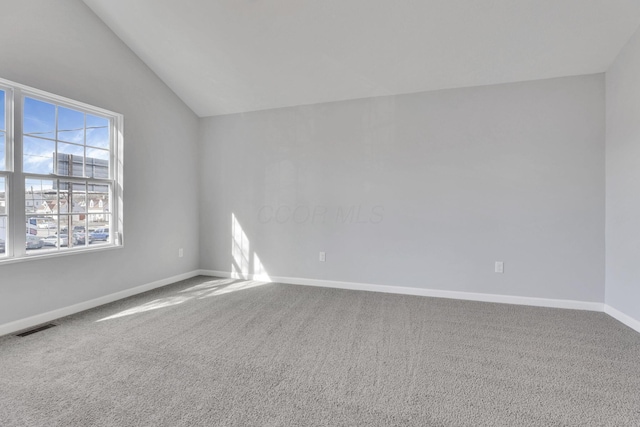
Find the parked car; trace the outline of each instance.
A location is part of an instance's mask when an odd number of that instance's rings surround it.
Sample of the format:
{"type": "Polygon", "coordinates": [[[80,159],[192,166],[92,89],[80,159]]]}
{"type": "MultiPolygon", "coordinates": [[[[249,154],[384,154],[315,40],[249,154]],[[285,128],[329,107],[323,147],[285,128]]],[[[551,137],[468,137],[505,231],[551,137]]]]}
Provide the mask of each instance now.
{"type": "Polygon", "coordinates": [[[26,238],[26,249],[39,249],[43,247],[44,245],[43,239],[33,235],[27,235],[26,238]]]}
{"type": "Polygon", "coordinates": [[[103,228],[99,228],[89,234],[90,241],[99,241],[97,240],[107,241],[109,238],[109,229],[110,228],[107,227],[103,228]]]}
{"type": "MultiPolygon", "coordinates": [[[[86,239],[86,233],[83,231],[79,232],[74,232],[73,234],[74,240],[76,243],[74,244],[81,245],[85,245],[86,239]]],[[[88,244],[92,243],[93,239],[92,238],[90,234],[88,244]]]]}
{"type": "Polygon", "coordinates": [[[51,235],[49,236],[48,236],[43,239],[42,240],[44,246],[57,246],[57,235],[51,235]]]}
{"type": "MultiPolygon", "coordinates": [[[[46,237],[42,241],[45,246],[63,247],[68,246],[69,242],[69,238],[67,234],[62,234],[58,235],[54,235],[46,237]],[[58,243],[58,236],[60,241],[58,243]]],[[[72,241],[73,244],[77,244],[74,238],[72,241]]]]}

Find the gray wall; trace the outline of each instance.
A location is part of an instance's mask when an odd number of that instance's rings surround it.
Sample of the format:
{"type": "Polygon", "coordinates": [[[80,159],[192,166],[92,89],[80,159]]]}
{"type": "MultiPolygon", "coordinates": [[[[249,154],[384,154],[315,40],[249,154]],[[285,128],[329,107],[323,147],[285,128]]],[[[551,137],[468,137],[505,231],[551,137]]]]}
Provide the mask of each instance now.
{"type": "Polygon", "coordinates": [[[606,192],[606,303],[616,309],[640,321],[640,31],[637,31],[606,74],[607,103],[606,192]]]}
{"type": "Polygon", "coordinates": [[[0,1],[0,77],[124,114],[125,120],[125,191],[125,249],[12,264],[0,264],[0,324],[24,318],[190,271],[198,268],[198,179],[196,170],[198,119],[80,0],[30,0],[26,1],[0,1]],[[185,258],[177,259],[178,247],[185,248],[185,258]]]}
{"type": "Polygon", "coordinates": [[[341,102],[207,118],[201,121],[201,218],[200,268],[227,271],[235,269],[252,273],[257,270],[256,254],[268,275],[599,302],[604,302],[604,168],[605,96],[603,74],[341,102]],[[505,274],[494,274],[494,261],[505,261],[505,274]],[[232,214],[243,231],[233,233],[232,214]],[[318,263],[318,251],[326,251],[326,263],[318,263]]]}

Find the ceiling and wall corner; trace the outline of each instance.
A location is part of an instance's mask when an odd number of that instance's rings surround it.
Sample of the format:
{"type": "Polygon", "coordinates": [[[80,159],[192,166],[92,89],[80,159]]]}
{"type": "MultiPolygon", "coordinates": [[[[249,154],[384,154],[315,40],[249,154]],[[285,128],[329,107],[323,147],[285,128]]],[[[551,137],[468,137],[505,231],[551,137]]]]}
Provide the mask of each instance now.
{"type": "Polygon", "coordinates": [[[186,2],[171,0],[83,0],[105,23],[201,117],[360,98],[600,73],[606,70],[640,23],[640,2],[633,0],[495,0],[488,2],[469,0],[425,0],[417,2],[401,2],[385,0],[285,0],[274,2],[258,0],[193,0],[186,2]]]}

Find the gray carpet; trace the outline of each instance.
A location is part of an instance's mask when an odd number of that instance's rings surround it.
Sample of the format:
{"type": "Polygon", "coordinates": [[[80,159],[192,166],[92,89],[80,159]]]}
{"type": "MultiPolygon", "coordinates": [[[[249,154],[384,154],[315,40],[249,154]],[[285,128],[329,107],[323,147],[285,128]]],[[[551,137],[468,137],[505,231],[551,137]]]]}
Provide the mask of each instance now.
{"type": "Polygon", "coordinates": [[[0,338],[0,424],[4,426],[497,426],[595,425],[640,426],[640,335],[604,314],[599,313],[273,284],[264,284],[198,277],[59,320],[59,326],[22,338],[11,336],[0,338]]]}

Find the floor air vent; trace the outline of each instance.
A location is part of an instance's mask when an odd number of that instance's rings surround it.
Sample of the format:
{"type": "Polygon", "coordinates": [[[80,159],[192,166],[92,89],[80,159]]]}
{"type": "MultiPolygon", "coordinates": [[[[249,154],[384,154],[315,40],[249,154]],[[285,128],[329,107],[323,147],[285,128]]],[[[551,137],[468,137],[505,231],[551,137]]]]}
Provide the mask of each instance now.
{"type": "Polygon", "coordinates": [[[57,326],[56,324],[50,323],[48,324],[42,325],[32,329],[16,334],[16,336],[20,337],[24,337],[44,330],[57,326]]]}

